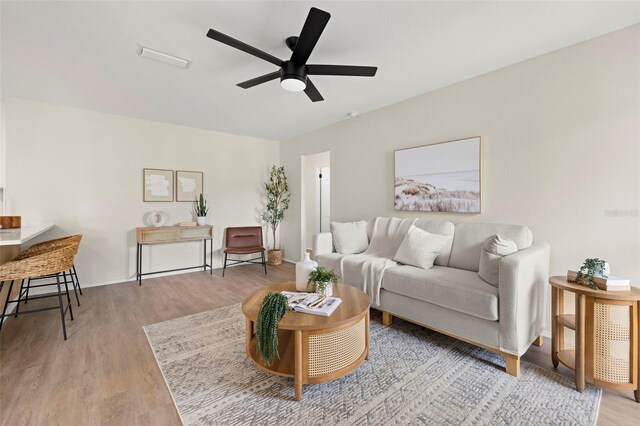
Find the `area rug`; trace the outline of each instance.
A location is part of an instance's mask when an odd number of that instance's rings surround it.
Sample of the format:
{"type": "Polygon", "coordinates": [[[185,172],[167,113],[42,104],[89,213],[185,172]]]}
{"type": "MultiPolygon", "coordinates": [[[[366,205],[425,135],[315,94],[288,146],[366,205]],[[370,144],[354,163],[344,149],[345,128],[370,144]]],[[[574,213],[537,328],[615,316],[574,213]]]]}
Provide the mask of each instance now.
{"type": "Polygon", "coordinates": [[[304,386],[302,401],[293,400],[293,380],[272,375],[256,367],[245,355],[244,322],[239,304],[143,327],[184,425],[390,425],[400,424],[459,425],[489,425],[555,424],[592,425],[596,422],[602,390],[588,385],[583,393],[575,392],[573,381],[558,374],[527,363],[522,363],[520,379],[503,373],[504,362],[502,358],[490,352],[400,320],[395,320],[392,327],[383,326],[378,315],[372,314],[370,333],[370,357],[358,370],[336,381],[304,386]]]}

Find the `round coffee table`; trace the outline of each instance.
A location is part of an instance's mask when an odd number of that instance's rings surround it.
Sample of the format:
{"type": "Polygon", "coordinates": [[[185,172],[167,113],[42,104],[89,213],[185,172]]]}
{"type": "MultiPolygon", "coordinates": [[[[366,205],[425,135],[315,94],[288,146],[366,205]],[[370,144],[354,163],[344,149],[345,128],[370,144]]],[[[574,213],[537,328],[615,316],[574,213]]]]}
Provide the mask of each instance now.
{"type": "Polygon", "coordinates": [[[302,396],[302,385],[320,383],[340,378],[357,369],[368,356],[369,348],[369,298],[364,292],[345,284],[334,285],[333,296],[343,299],[341,305],[328,317],[296,312],[288,312],[283,316],[278,325],[280,359],[276,359],[271,366],[266,366],[257,354],[255,328],[258,312],[263,299],[271,291],[296,291],[294,282],[286,282],[269,286],[246,298],[242,304],[242,310],[246,320],[246,352],[256,365],[265,370],[277,375],[294,378],[295,388],[295,399],[300,400],[302,396]]]}

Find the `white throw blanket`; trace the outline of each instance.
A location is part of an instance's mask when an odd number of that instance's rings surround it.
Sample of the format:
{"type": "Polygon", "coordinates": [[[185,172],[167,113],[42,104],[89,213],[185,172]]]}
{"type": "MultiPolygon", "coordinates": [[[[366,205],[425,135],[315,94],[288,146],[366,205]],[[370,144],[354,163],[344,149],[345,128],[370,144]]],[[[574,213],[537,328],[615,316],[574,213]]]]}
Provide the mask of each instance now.
{"type": "Polygon", "coordinates": [[[344,256],[341,261],[341,271],[343,281],[366,292],[374,305],[380,305],[380,291],[384,272],[388,267],[396,266],[397,262],[392,260],[415,219],[385,218],[379,217],[375,219],[370,245],[366,251],[360,254],[344,256]]]}

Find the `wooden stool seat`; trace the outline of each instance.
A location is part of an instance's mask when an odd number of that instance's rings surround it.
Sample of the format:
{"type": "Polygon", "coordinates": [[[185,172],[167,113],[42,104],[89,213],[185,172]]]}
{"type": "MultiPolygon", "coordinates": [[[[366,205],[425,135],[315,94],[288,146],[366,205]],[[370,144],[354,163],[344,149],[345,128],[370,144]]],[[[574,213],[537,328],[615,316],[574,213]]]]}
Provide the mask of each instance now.
{"type": "MultiPolygon", "coordinates": [[[[19,253],[13,260],[22,260],[34,256],[49,252],[71,244],[77,244],[78,249],[82,238],[82,234],[77,234],[46,241],[39,243],[33,245],[27,249],[19,253]]],[[[24,292],[26,304],[29,298],[29,292],[31,288],[51,286],[56,285],[56,282],[52,282],[38,285],[31,285],[31,281],[36,280],[51,279],[56,277],[53,275],[45,275],[37,278],[31,278],[27,280],[26,288],[21,285],[20,294],[21,298],[24,292]]],[[[70,276],[77,304],[79,306],[81,306],[78,291],[82,296],[82,291],[74,263],[68,272],[70,276]]]]}
{"type": "MultiPolygon", "coordinates": [[[[72,268],[75,256],[79,245],[77,241],[72,241],[46,253],[35,254],[21,259],[8,262],[0,267],[0,289],[8,281],[10,285],[0,320],[11,315],[6,313],[9,303],[16,303],[16,317],[20,314],[33,313],[53,309],[59,309],[62,323],[64,339],[67,339],[65,319],[66,314],[68,310],[72,321],[73,316],[67,283],[66,272],[72,268]],[[57,296],[59,305],[19,312],[19,302],[24,300],[20,291],[18,299],[10,301],[11,291],[15,281],[21,280],[21,289],[25,280],[43,277],[44,276],[52,276],[56,278],[57,294],[51,295],[43,295],[32,297],[34,299],[53,297],[57,296]],[[64,283],[67,300],[67,305],[65,309],[62,299],[62,292],[61,287],[64,283]],[[64,282],[61,281],[61,273],[64,277],[64,282]]],[[[0,324],[1,331],[4,320],[0,324]]]]}

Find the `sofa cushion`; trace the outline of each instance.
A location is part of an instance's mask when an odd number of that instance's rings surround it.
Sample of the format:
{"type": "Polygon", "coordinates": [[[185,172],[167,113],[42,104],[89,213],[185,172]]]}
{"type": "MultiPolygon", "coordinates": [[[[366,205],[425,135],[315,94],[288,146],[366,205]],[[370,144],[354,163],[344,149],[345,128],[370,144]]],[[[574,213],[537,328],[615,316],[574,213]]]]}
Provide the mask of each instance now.
{"type": "Polygon", "coordinates": [[[518,251],[516,244],[511,240],[497,235],[491,237],[483,244],[479,266],[479,270],[478,275],[486,282],[498,288],[499,276],[499,262],[502,257],[509,255],[518,251]]]}
{"type": "Polygon", "coordinates": [[[444,246],[449,240],[449,236],[445,235],[433,234],[416,227],[412,225],[397,251],[394,257],[394,260],[401,263],[427,269],[433,267],[435,259],[444,246]]]}
{"type": "Polygon", "coordinates": [[[342,259],[345,255],[338,253],[328,253],[322,254],[317,256],[315,260],[318,262],[318,266],[321,266],[333,271],[340,277],[342,277],[341,264],[342,259]]]}
{"type": "Polygon", "coordinates": [[[478,272],[482,246],[488,238],[496,234],[514,241],[520,251],[531,246],[533,239],[531,231],[527,227],[518,225],[485,224],[473,223],[457,223],[455,226],[455,233],[450,257],[448,266],[469,271],[478,272]]]}
{"type": "Polygon", "coordinates": [[[382,287],[387,291],[424,301],[480,318],[494,321],[498,321],[498,289],[482,280],[477,273],[453,268],[437,266],[427,270],[405,265],[386,269],[383,278],[382,287]]]}
{"type": "Polygon", "coordinates": [[[454,237],[455,226],[452,222],[446,221],[424,220],[417,220],[414,224],[416,227],[433,234],[448,235],[449,239],[436,258],[433,265],[448,266],[451,249],[454,237]]]}
{"type": "Polygon", "coordinates": [[[333,237],[334,246],[337,252],[343,254],[356,254],[364,252],[367,248],[369,244],[366,227],[367,227],[367,221],[359,221],[357,222],[349,222],[345,223],[333,222],[330,223],[331,232],[333,237]]]}

